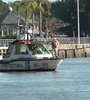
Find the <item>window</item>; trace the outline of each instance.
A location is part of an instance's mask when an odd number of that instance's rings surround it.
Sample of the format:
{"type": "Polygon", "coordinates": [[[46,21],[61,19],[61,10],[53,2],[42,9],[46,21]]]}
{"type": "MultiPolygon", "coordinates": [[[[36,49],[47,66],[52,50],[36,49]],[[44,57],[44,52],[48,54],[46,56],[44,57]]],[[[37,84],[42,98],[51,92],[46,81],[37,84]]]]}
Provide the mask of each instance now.
{"type": "Polygon", "coordinates": [[[15,47],[15,54],[28,54],[28,52],[27,48],[25,44],[16,44],[15,47]]]}
{"type": "Polygon", "coordinates": [[[7,51],[7,54],[11,54],[14,46],[12,45],[10,45],[7,51]]]}
{"type": "Polygon", "coordinates": [[[29,49],[32,53],[33,54],[49,54],[48,50],[41,44],[30,44],[32,45],[28,45],[29,49]]]}

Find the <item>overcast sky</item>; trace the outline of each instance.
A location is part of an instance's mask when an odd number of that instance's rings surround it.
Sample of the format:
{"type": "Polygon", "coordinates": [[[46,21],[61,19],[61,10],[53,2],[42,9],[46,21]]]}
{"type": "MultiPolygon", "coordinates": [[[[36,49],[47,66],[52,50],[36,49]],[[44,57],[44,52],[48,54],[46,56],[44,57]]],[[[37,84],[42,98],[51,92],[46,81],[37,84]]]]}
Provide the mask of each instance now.
{"type": "MultiPolygon", "coordinates": [[[[19,1],[17,0],[2,0],[7,3],[10,1],[10,2],[19,1]]],[[[49,1],[53,2],[57,0],[49,0],[49,1]]]]}

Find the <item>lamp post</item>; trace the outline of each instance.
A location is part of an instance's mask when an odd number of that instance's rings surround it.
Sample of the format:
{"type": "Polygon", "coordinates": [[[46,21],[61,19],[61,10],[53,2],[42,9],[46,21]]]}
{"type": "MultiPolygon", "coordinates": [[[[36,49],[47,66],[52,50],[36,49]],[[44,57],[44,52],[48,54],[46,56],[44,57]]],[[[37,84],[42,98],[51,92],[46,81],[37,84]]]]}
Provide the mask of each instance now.
{"type": "Polygon", "coordinates": [[[77,0],[77,17],[78,29],[78,44],[80,44],[80,21],[79,18],[80,20],[79,13],[79,0],[77,0]]]}
{"type": "MultiPolygon", "coordinates": [[[[41,38],[42,26],[42,13],[40,9],[40,11],[39,22],[39,34],[41,38]]],[[[38,3],[40,3],[39,5],[41,8],[41,2],[38,3]]]]}

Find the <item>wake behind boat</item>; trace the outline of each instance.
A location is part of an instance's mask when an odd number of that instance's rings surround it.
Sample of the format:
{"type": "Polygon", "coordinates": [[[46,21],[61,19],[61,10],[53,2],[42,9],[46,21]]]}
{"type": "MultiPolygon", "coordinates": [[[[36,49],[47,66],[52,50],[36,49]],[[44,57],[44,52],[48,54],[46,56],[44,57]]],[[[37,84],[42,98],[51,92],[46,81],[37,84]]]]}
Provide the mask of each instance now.
{"type": "Polygon", "coordinates": [[[47,50],[47,48],[43,46],[43,44],[36,42],[38,41],[30,40],[17,40],[15,41],[10,44],[8,49],[6,55],[5,54],[2,60],[0,60],[0,71],[51,71],[55,70],[57,66],[60,62],[61,59],[57,58],[53,58],[52,54],[48,51],[50,50],[47,50]]]}

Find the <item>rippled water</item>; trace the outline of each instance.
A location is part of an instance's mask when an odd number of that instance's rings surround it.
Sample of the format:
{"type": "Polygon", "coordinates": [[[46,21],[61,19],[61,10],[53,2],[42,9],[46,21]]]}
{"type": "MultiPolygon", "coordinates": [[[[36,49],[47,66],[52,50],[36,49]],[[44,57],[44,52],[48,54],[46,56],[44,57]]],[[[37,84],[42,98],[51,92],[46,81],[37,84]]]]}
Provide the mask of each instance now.
{"type": "Polygon", "coordinates": [[[0,73],[0,100],[90,100],[90,58],[76,58],[74,59],[65,59],[61,65],[57,67],[56,71],[50,72],[6,72],[0,73]]]}

